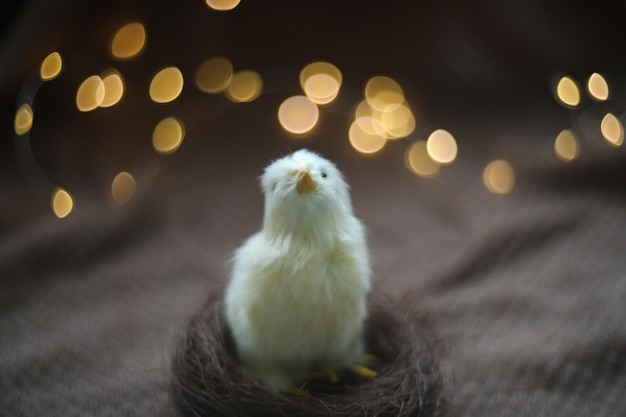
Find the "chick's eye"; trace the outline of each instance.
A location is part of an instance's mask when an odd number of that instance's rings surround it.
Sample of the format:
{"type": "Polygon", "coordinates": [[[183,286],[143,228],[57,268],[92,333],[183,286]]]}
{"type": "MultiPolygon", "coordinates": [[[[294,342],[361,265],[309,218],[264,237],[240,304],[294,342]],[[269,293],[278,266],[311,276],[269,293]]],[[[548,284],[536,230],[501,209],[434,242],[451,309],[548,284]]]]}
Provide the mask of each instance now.
{"type": "Polygon", "coordinates": [[[322,178],[327,178],[327,176],[326,172],[323,171],[322,170],[320,174],[322,178]]]}

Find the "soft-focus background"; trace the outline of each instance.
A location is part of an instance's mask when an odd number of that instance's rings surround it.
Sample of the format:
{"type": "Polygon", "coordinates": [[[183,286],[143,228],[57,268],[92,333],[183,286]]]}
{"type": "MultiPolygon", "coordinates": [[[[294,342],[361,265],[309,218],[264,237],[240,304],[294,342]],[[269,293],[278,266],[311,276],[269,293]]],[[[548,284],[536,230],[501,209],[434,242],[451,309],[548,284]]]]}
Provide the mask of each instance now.
{"type": "Polygon", "coordinates": [[[268,161],[305,146],[335,161],[351,184],[355,211],[367,226],[376,282],[399,301],[408,301],[428,319],[440,349],[448,416],[622,416],[626,414],[626,255],[626,155],[623,148],[626,95],[623,25],[626,8],[621,2],[464,1],[412,2],[197,0],[187,2],[34,0],[3,5],[0,55],[0,416],[149,416],[169,414],[169,366],[176,342],[212,287],[228,278],[230,253],[262,222],[262,200],[257,180],[268,161]]]}

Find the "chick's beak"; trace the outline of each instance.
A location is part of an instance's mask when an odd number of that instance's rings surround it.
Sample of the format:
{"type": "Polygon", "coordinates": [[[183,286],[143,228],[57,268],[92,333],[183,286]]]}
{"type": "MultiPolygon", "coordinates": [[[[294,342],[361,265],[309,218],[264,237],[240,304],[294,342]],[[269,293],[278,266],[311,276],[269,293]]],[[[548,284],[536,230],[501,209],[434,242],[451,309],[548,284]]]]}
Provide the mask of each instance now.
{"type": "Polygon", "coordinates": [[[314,191],[317,186],[315,182],[308,171],[300,171],[298,175],[297,189],[299,194],[308,194],[314,191]]]}

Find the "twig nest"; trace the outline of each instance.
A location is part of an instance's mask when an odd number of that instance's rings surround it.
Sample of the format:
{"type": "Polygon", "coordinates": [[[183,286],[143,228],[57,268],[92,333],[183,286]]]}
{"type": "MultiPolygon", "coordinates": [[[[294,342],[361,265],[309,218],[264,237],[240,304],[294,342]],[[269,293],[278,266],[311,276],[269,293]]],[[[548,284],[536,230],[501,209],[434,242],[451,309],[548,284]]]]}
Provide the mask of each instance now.
{"type": "Polygon", "coordinates": [[[221,292],[214,291],[205,306],[190,320],[187,330],[178,347],[173,362],[173,400],[176,411],[183,417],[234,416],[287,416],[291,417],[326,416],[433,416],[440,403],[441,385],[437,364],[419,323],[376,290],[369,300],[369,316],[366,326],[366,344],[368,352],[376,356],[376,362],[369,366],[379,374],[371,380],[347,377],[334,384],[318,380],[310,380],[305,387],[311,394],[310,398],[268,391],[238,364],[233,340],[223,318],[221,292]]]}

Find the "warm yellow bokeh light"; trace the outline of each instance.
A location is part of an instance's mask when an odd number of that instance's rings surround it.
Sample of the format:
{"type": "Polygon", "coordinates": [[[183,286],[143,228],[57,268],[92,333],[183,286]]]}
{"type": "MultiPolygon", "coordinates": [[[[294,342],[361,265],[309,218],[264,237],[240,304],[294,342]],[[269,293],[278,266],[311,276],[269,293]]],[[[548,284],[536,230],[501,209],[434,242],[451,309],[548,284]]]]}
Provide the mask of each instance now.
{"type": "Polygon", "coordinates": [[[282,102],[278,110],[278,119],[282,127],[289,132],[296,134],[302,134],[310,131],[317,124],[319,117],[319,110],[316,104],[306,97],[298,95],[289,98],[282,102]]]}
{"type": "Polygon", "coordinates": [[[110,71],[109,73],[102,75],[102,80],[104,87],[104,96],[102,102],[100,103],[100,107],[110,107],[118,103],[122,98],[124,94],[125,89],[125,85],[122,76],[118,72],[114,71],[110,71]]]}
{"type": "Polygon", "coordinates": [[[182,72],[176,67],[167,67],[158,72],[152,79],[149,90],[150,97],[154,102],[161,103],[167,103],[176,99],[182,92],[184,82],[182,72]]]}
{"type": "Polygon", "coordinates": [[[74,202],[72,197],[65,189],[57,188],[53,194],[52,199],[52,209],[55,215],[59,218],[64,218],[68,216],[72,211],[74,206],[74,202]]]}
{"type": "Polygon", "coordinates": [[[387,133],[384,128],[379,119],[369,116],[360,116],[355,119],[355,121],[364,132],[372,135],[381,136],[386,139],[387,137],[387,133]]]}
{"type": "Polygon", "coordinates": [[[372,154],[382,150],[386,143],[386,138],[383,132],[377,133],[378,128],[374,127],[364,128],[364,126],[370,126],[379,122],[369,117],[365,116],[355,120],[351,125],[349,129],[349,140],[354,149],[361,153],[368,154],[372,154]]]}
{"type": "Polygon", "coordinates": [[[589,78],[587,84],[587,90],[589,95],[594,99],[598,101],[606,101],[609,97],[609,89],[608,84],[605,79],[601,75],[597,73],[593,73],[589,78]]]}
{"type": "Polygon", "coordinates": [[[250,70],[242,70],[233,74],[232,78],[225,91],[225,94],[228,99],[234,102],[249,102],[258,98],[262,91],[263,85],[262,78],[257,72],[250,70]]]}
{"type": "Polygon", "coordinates": [[[61,73],[63,66],[61,55],[57,52],[53,52],[46,57],[43,61],[40,68],[40,77],[43,81],[47,81],[55,78],[61,73]]]}
{"type": "Polygon", "coordinates": [[[131,200],[135,194],[136,190],[136,182],[134,178],[130,173],[126,172],[121,172],[112,180],[111,191],[111,196],[114,202],[118,204],[125,204],[131,200]]]}
{"type": "Polygon", "coordinates": [[[616,146],[621,146],[624,140],[624,129],[622,124],[620,120],[615,116],[611,113],[607,113],[603,118],[601,122],[601,132],[603,136],[611,145],[616,146]]]}
{"type": "Polygon", "coordinates": [[[121,59],[129,59],[139,54],[144,49],[146,41],[146,32],[143,24],[136,22],[132,22],[119,29],[114,36],[111,43],[111,52],[114,57],[121,59]]]}
{"type": "Polygon", "coordinates": [[[91,111],[99,107],[103,102],[105,94],[105,87],[102,80],[99,76],[95,75],[89,77],[80,85],[76,94],[76,104],[78,109],[84,112],[91,111]]]}
{"type": "Polygon", "coordinates": [[[431,133],[426,142],[427,150],[430,157],[436,162],[440,164],[450,164],[456,159],[458,151],[456,140],[449,132],[443,129],[438,129],[431,133]]]}
{"type": "Polygon", "coordinates": [[[488,190],[496,194],[507,194],[512,191],[515,183],[515,177],[513,168],[509,163],[501,159],[497,159],[489,163],[485,168],[483,172],[483,181],[488,190]]]}
{"type": "Polygon", "coordinates": [[[337,97],[343,80],[343,76],[338,68],[332,64],[320,61],[309,64],[300,71],[299,79],[300,85],[307,96],[314,102],[318,104],[327,104],[331,102],[337,97]]]}
{"type": "Polygon", "coordinates": [[[421,140],[415,142],[408,147],[405,152],[405,164],[412,172],[420,176],[428,178],[437,174],[440,168],[439,164],[432,160],[429,155],[427,150],[426,141],[421,140]]]}
{"type": "Polygon", "coordinates": [[[204,61],[200,66],[196,72],[195,79],[195,84],[200,91],[213,94],[223,92],[229,85],[233,76],[233,66],[230,60],[224,57],[214,57],[204,61]]]}
{"type": "Polygon", "coordinates": [[[394,80],[385,76],[374,76],[366,83],[365,90],[365,96],[368,102],[373,109],[380,111],[390,110],[391,108],[400,106],[405,102],[404,93],[400,85],[394,80]]]}
{"type": "Polygon", "coordinates": [[[415,118],[412,112],[407,105],[403,104],[399,105],[388,105],[380,114],[380,122],[387,135],[387,139],[395,139],[404,138],[411,134],[414,130],[416,125],[415,118]]]}
{"type": "Polygon", "coordinates": [[[16,113],[14,121],[14,130],[16,134],[21,136],[29,132],[32,127],[34,116],[33,110],[29,104],[25,103],[19,107],[16,113]]]}
{"type": "Polygon", "coordinates": [[[185,135],[185,131],[184,126],[181,121],[174,117],[167,117],[159,122],[154,129],[152,139],[154,148],[158,153],[165,154],[169,154],[175,152],[181,145],[185,135]]]}
{"type": "Polygon", "coordinates": [[[565,162],[570,162],[577,158],[579,154],[579,147],[578,140],[572,131],[567,129],[560,132],[555,141],[554,146],[554,151],[558,158],[565,162]]]}
{"type": "Polygon", "coordinates": [[[580,103],[580,91],[578,86],[572,78],[568,77],[562,77],[559,81],[556,88],[556,93],[557,97],[561,102],[567,106],[572,107],[577,107],[580,103]]]}
{"type": "Polygon", "coordinates": [[[222,11],[226,11],[234,9],[240,2],[240,0],[205,0],[207,5],[211,8],[215,10],[222,11]]]}

